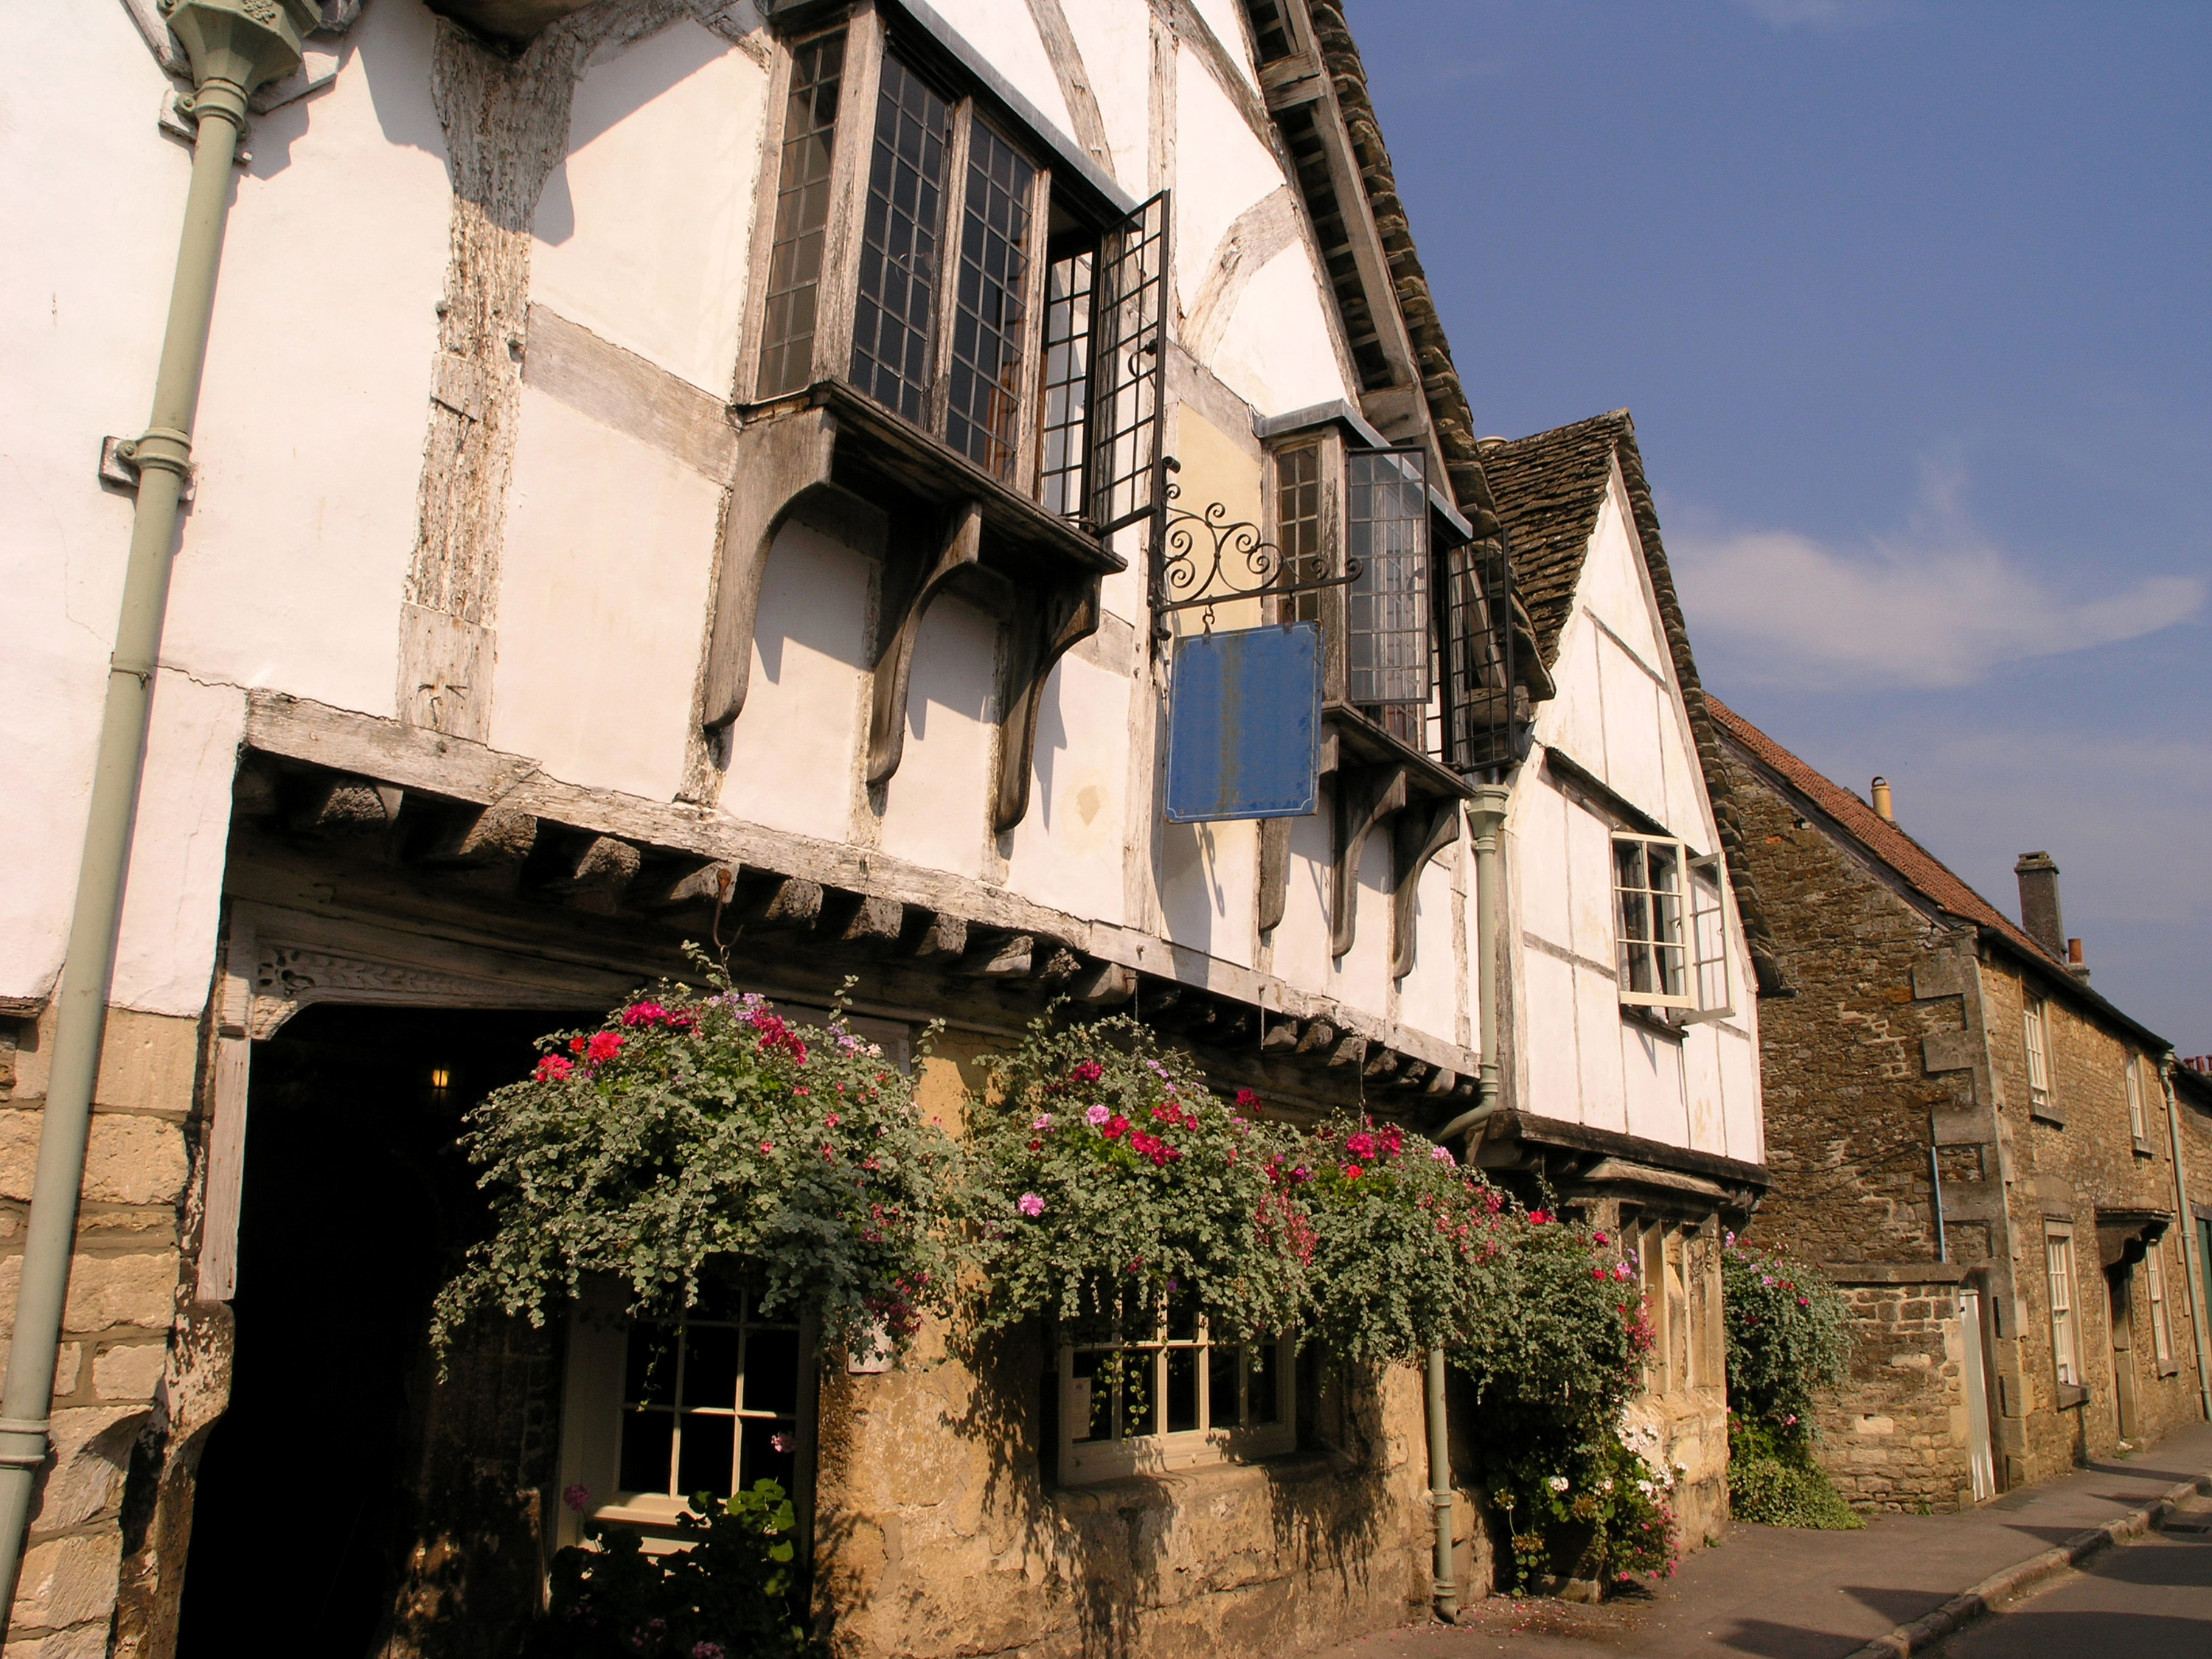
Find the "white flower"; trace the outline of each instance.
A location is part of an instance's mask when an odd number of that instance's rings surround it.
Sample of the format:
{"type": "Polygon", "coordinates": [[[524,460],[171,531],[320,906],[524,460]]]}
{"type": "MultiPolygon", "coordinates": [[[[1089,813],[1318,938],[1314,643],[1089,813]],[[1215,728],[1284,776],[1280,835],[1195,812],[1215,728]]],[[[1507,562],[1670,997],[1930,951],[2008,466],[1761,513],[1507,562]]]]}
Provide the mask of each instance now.
{"type": "Polygon", "coordinates": [[[1552,1491],[1556,1493],[1564,1493],[1568,1490],[1571,1483],[1565,1476],[1555,1475],[1547,1479],[1547,1484],[1552,1491]]]}

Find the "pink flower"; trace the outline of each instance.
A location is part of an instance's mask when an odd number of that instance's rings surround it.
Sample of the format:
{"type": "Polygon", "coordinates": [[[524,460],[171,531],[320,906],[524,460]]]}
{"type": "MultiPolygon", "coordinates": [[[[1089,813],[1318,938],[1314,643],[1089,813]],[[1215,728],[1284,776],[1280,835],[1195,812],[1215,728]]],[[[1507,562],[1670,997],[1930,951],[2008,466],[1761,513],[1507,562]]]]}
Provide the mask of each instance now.
{"type": "Polygon", "coordinates": [[[780,1431],[772,1434],[770,1437],[771,1447],[775,1452],[787,1454],[792,1451],[793,1445],[793,1437],[790,1434],[780,1431]]]}
{"type": "Polygon", "coordinates": [[[1528,1219],[1532,1225],[1541,1225],[1549,1224],[1553,1219],[1552,1214],[1544,1211],[1537,1210],[1529,1212],[1528,1219]]]}
{"type": "Polygon", "coordinates": [[[1253,1110],[1260,1109],[1263,1103],[1255,1091],[1247,1088],[1239,1090],[1235,1097],[1235,1106],[1244,1110],[1253,1110]]]}
{"type": "Polygon", "coordinates": [[[1045,1206],[1042,1197],[1033,1192],[1024,1194],[1018,1199],[1017,1207],[1025,1216],[1034,1218],[1042,1213],[1045,1206]]]}
{"type": "Polygon", "coordinates": [[[1049,1132],[1054,1123],[1053,1115],[1049,1113],[1040,1114],[1033,1121],[1032,1126],[1033,1130],[1039,1133],[1049,1132]]]}
{"type": "Polygon", "coordinates": [[[590,1489],[580,1484],[571,1484],[564,1488],[561,1495],[562,1503],[572,1511],[581,1514],[587,1506],[590,1498],[590,1489]]]}
{"type": "Polygon", "coordinates": [[[834,1128],[839,1125],[841,1120],[838,1115],[833,1112],[828,1115],[826,1118],[827,1126],[834,1128]]]}
{"type": "Polygon", "coordinates": [[[619,1034],[605,1031],[592,1034],[589,1040],[586,1057],[591,1063],[597,1064],[613,1060],[617,1056],[623,1046],[623,1039],[619,1034]]]}
{"type": "Polygon", "coordinates": [[[1431,1156],[1434,1160],[1447,1165],[1455,1165],[1456,1161],[1453,1154],[1448,1147],[1442,1146],[1435,1146],[1431,1151],[1431,1156]]]}
{"type": "Polygon", "coordinates": [[[1346,1151],[1354,1158],[1364,1160],[1371,1158],[1376,1153],[1377,1143],[1373,1134],[1365,1131],[1360,1131],[1347,1136],[1345,1144],[1346,1151]]]}
{"type": "Polygon", "coordinates": [[[774,1147],[773,1142],[763,1139],[759,1145],[760,1150],[763,1154],[769,1154],[773,1152],[774,1147]]]}
{"type": "Polygon", "coordinates": [[[547,1055],[539,1060],[534,1074],[536,1079],[542,1082],[563,1080],[570,1075],[574,1068],[571,1061],[558,1055],[547,1055]]]}
{"type": "Polygon", "coordinates": [[[1113,1115],[1109,1109],[1103,1104],[1094,1104],[1085,1111],[1085,1121],[1095,1127],[1105,1125],[1113,1115]]]}

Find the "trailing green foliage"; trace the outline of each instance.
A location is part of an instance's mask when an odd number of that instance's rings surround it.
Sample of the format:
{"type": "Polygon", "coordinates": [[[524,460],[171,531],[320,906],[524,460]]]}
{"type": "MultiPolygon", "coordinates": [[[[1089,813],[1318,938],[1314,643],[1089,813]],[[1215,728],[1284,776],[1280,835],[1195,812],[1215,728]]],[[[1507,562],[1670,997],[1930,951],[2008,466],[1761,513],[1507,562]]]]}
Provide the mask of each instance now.
{"type": "Polygon", "coordinates": [[[1816,1268],[1784,1255],[1742,1244],[1730,1234],[1722,1255],[1729,1386],[1731,1407],[1739,1416],[1784,1430],[1811,1424],[1817,1394],[1845,1380],[1856,1339],[1847,1302],[1816,1268]]]}
{"type": "Polygon", "coordinates": [[[1810,1436],[1800,1431],[1782,1431],[1731,1413],[1729,1422],[1729,1490],[1732,1516],[1738,1521],[1778,1526],[1836,1530],[1864,1528],[1865,1522],[1850,1508],[1812,1454],[1810,1436]]]}
{"type": "Polygon", "coordinates": [[[1657,1435],[1624,1425],[1623,1411],[1638,1388],[1638,1365],[1652,1339],[1635,1269],[1607,1235],[1537,1211],[1512,1212],[1500,1231],[1499,1283],[1448,1352],[1475,1382],[1480,1404],[1473,1425],[1483,1453],[1486,1484],[1512,1536],[1516,1588],[1529,1589],[1546,1576],[1604,1579],[1627,1573],[1671,1571],[1674,1557],[1674,1470],[1657,1461],[1657,1435]]]}
{"type": "Polygon", "coordinates": [[[990,1061],[991,1088],[970,1103],[964,1215],[971,1224],[968,1251],[976,1285],[975,1328],[988,1332],[1046,1314],[1078,1338],[1146,1334],[1168,1296],[1193,1298],[1218,1337],[1261,1338],[1293,1328],[1304,1305],[1314,1239],[1304,1217],[1270,1172],[1296,1150],[1287,1133],[1218,1100],[1188,1055],[1161,1047],[1151,1029],[1126,1016],[1055,1030],[1050,1014],[1033,1023],[1020,1044],[990,1061]]]}
{"type": "Polygon", "coordinates": [[[1306,1329],[1337,1356],[1356,1364],[1415,1363],[1434,1346],[1479,1326],[1505,1292],[1510,1269],[1505,1244],[1513,1225],[1502,1195],[1474,1171],[1462,1170],[1448,1150],[1390,1125],[1379,1127],[1340,1120],[1320,1127],[1293,1163],[1276,1170],[1306,1212],[1313,1240],[1306,1329]]]}
{"type": "Polygon", "coordinates": [[[647,1555],[635,1530],[607,1522],[591,1526],[591,1547],[557,1551],[550,1565],[549,1606],[525,1640],[524,1659],[806,1659],[823,1651],[805,1632],[805,1609],[797,1598],[793,1508],[777,1483],[764,1480],[721,1504],[702,1492],[675,1523],[685,1548],[674,1553],[647,1555]]]}
{"type": "Polygon", "coordinates": [[[497,1090],[468,1115],[463,1143],[489,1195],[496,1227],[437,1298],[432,1336],[441,1353],[471,1310],[491,1306],[542,1324],[547,1308],[573,1302],[586,1275],[611,1275],[627,1287],[634,1316],[664,1318],[694,1303],[708,1262],[742,1261],[767,1314],[808,1304],[817,1310],[829,1343],[909,1335],[925,1307],[940,1304],[947,1275],[938,1212],[955,1155],[948,1138],[920,1121],[906,1078],[878,1049],[833,1021],[827,1030],[793,1026],[713,970],[707,990],[675,983],[611,1014],[600,1029],[550,1036],[533,1077],[497,1090]]]}

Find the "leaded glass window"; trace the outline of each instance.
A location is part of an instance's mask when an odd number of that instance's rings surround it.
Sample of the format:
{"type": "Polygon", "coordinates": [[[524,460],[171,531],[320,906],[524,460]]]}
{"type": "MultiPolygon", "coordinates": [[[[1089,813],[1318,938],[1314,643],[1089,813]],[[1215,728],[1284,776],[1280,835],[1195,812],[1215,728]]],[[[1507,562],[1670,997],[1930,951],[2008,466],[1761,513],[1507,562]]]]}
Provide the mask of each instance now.
{"type": "Polygon", "coordinates": [[[1030,264],[1026,251],[1036,167],[980,119],[971,119],[955,312],[946,441],[995,477],[1008,478],[1013,471],[1024,355],[1030,264]]]}
{"type": "Polygon", "coordinates": [[[1087,249],[1050,261],[1047,270],[1042,420],[1039,499],[1046,509],[1063,517],[1079,518],[1086,507],[1085,477],[1091,354],[1092,299],[1096,253],[1087,249]]]}
{"type": "Polygon", "coordinates": [[[886,55],[882,68],[859,270],[850,377],[860,390],[909,421],[924,422],[932,379],[946,175],[951,133],[951,106],[895,56],[886,55]]]}
{"type": "Polygon", "coordinates": [[[1346,698],[1357,706],[1425,705],[1430,697],[1431,618],[1429,516],[1425,460],[1420,451],[1357,451],[1346,456],[1346,554],[1359,569],[1346,591],[1346,698]]]}
{"type": "Polygon", "coordinates": [[[766,286],[757,397],[768,398],[804,387],[811,380],[826,231],[831,203],[835,132],[843,70],[845,37],[841,32],[804,44],[793,52],[780,161],[775,230],[766,286]]]}

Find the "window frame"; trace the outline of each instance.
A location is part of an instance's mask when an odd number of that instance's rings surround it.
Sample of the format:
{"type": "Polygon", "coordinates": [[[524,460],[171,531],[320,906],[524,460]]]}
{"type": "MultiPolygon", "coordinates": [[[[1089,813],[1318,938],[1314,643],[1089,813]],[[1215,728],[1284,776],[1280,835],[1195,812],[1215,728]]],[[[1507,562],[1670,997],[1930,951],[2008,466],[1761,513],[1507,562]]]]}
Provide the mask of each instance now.
{"type": "Polygon", "coordinates": [[[2051,1057],[2049,1043],[2049,1006],[2048,1000],[2031,994],[2023,999],[2023,1042],[2026,1056],[2030,1111],[2036,1115],[2051,1116],[2051,1057]]]}
{"type": "Polygon", "coordinates": [[[1293,1452],[1298,1444],[1296,1338],[1287,1335],[1262,1343],[1214,1343],[1202,1314],[1194,1316],[1192,1337],[1170,1336],[1170,1314],[1163,1308],[1153,1340],[1121,1342],[1074,1342],[1057,1334],[1053,1347],[1058,1483],[1064,1487],[1274,1457],[1293,1452]],[[1165,1415],[1169,1355],[1177,1351],[1194,1351],[1199,1427],[1095,1440],[1074,1437],[1078,1422],[1088,1424],[1089,1378],[1076,1376],[1077,1355],[1133,1352],[1149,1353],[1157,1413],[1165,1415]],[[1255,1349],[1270,1352],[1276,1376],[1277,1421],[1224,1428],[1212,1424],[1210,1354],[1229,1349],[1238,1353],[1239,1419],[1250,1412],[1250,1354],[1255,1349]]]}
{"type": "Polygon", "coordinates": [[[2166,1289],[2166,1281],[2162,1261],[2163,1238],[2151,1243],[2145,1251],[2146,1288],[2150,1313],[2154,1359],[2160,1375],[2170,1375],[2179,1369],[2176,1358],[2166,1289]]]}
{"type": "Polygon", "coordinates": [[[2070,1227],[2045,1227],[2047,1310],[2055,1378],[2062,1388],[2086,1389],[2081,1357],[2081,1325],[2074,1235],[2070,1227]]]}
{"type": "Polygon", "coordinates": [[[2143,1055],[2132,1050],[2127,1055],[2124,1070],[2124,1083],[2129,1126],[2134,1150],[2140,1154],[2154,1155],[2149,1141],[2142,1077],[2143,1055]]]}
{"type": "Polygon", "coordinates": [[[1692,946],[1689,927],[1690,854],[1685,843],[1677,837],[1616,829],[1608,836],[1608,872],[1617,987],[1620,1002],[1626,1006],[1690,1013],[1698,1006],[1691,963],[1692,946]],[[1655,914],[1644,937],[1632,937],[1626,899],[1632,892],[1653,900],[1669,896],[1674,900],[1674,937],[1670,940],[1660,937],[1656,903],[1650,907],[1655,914]],[[1650,951],[1655,984],[1663,986],[1668,979],[1662,951],[1676,952],[1680,991],[1633,988],[1631,951],[1650,951]],[[1655,848],[1668,854],[1680,884],[1670,894],[1650,885],[1650,852],[1655,848]],[[1639,860],[1646,885],[1632,888],[1622,885],[1621,850],[1627,844],[1642,849],[1639,860]]]}

